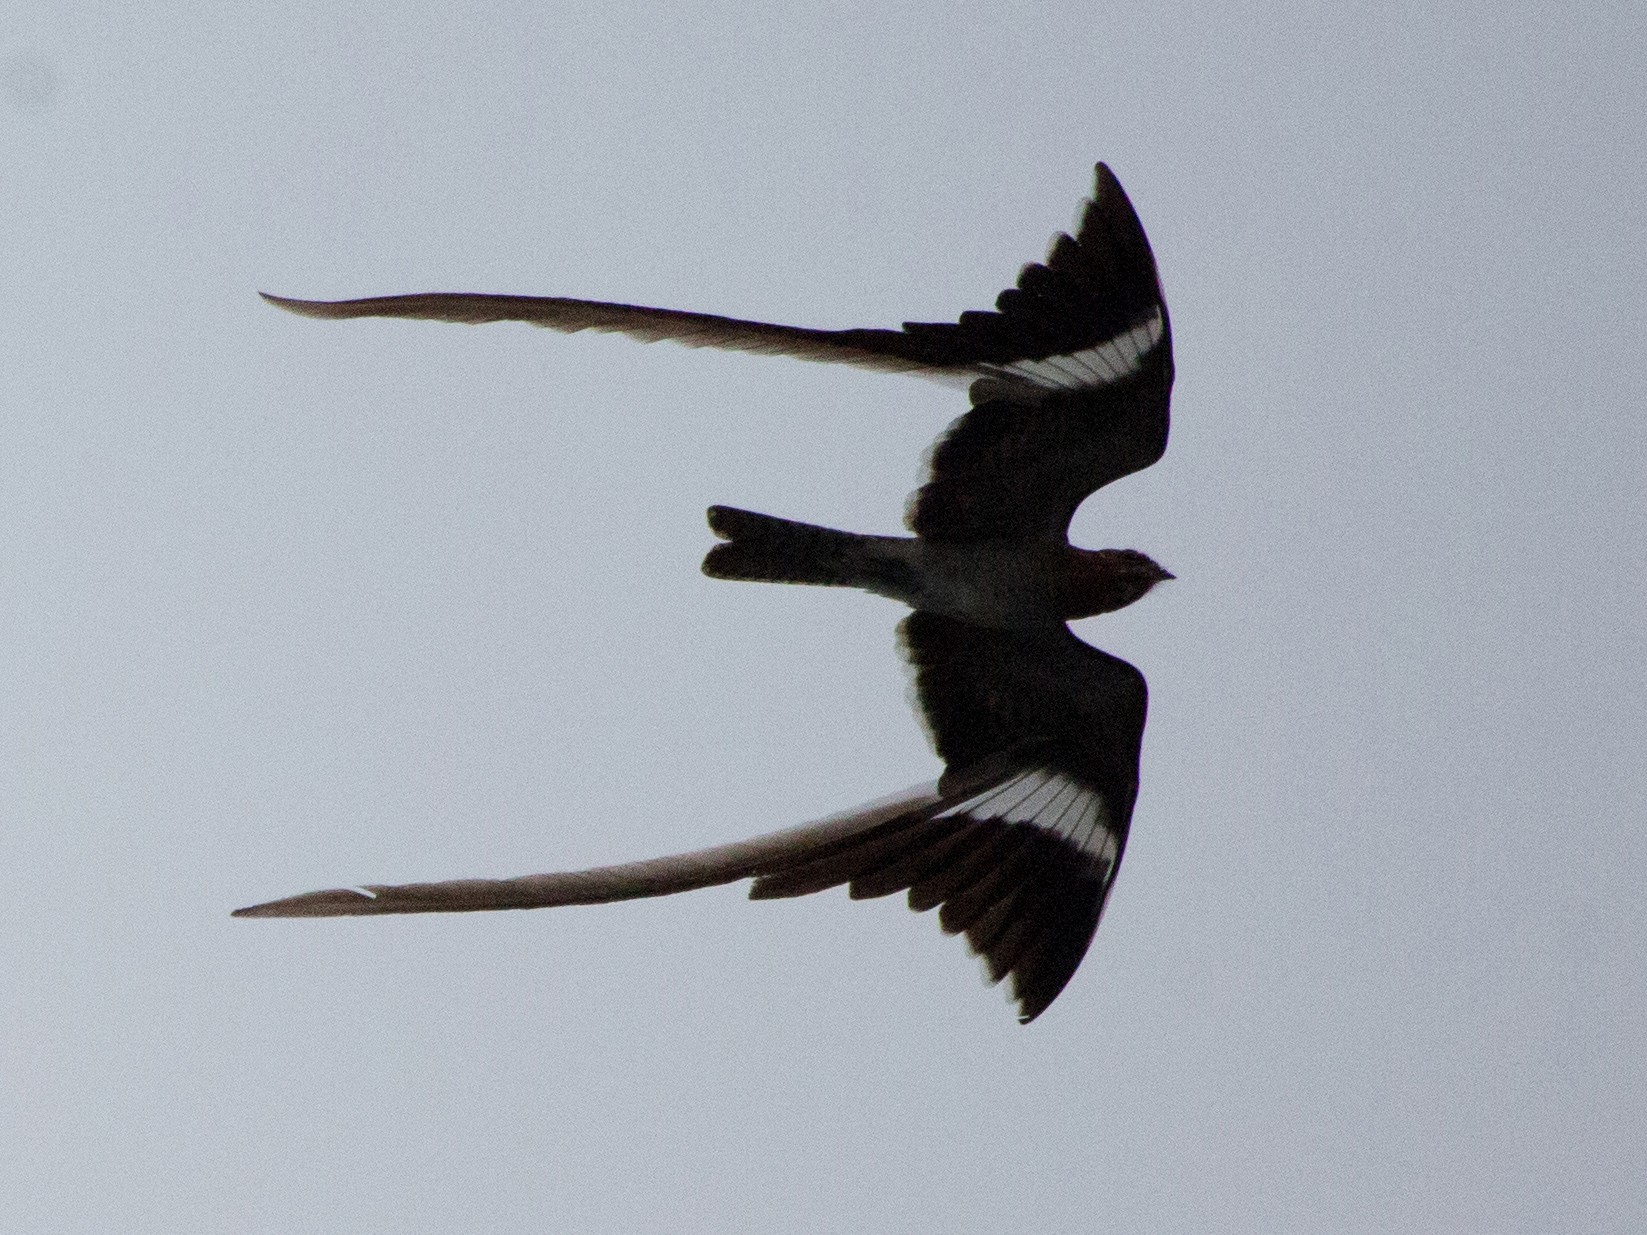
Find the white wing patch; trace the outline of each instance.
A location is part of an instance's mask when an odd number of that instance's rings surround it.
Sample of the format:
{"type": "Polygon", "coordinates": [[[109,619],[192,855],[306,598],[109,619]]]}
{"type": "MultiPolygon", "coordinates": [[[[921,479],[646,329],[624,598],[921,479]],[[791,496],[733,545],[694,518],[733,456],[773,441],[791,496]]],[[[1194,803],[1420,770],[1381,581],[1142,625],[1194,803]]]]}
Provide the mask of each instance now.
{"type": "Polygon", "coordinates": [[[938,814],[934,818],[959,817],[1015,823],[1027,823],[1062,838],[1096,860],[1113,865],[1118,856],[1118,840],[1109,825],[1109,814],[1101,797],[1096,792],[1058,771],[1033,767],[1004,782],[938,814]]]}
{"type": "Polygon", "coordinates": [[[1095,388],[1113,384],[1139,371],[1147,354],[1161,341],[1165,322],[1158,304],[1143,321],[1123,332],[1090,348],[1068,355],[1022,360],[1000,365],[988,364],[978,366],[977,370],[986,376],[1024,383],[1044,390],[1075,390],[1095,388]]]}

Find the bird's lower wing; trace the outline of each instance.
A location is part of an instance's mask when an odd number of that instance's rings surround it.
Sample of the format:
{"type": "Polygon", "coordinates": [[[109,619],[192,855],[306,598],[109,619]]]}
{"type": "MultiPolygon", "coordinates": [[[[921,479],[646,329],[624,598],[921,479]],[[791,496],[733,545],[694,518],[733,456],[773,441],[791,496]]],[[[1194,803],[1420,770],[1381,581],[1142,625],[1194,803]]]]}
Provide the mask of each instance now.
{"type": "Polygon", "coordinates": [[[767,836],[670,857],[590,870],[502,879],[343,888],[314,892],[237,910],[235,917],[313,917],[516,909],[592,904],[665,895],[752,878],[752,899],[800,896],[846,884],[854,900],[908,891],[911,909],[937,909],[945,933],[963,933],[995,983],[1010,975],[1021,1021],[1038,1016],[1065,986],[1088,948],[1121,852],[1105,827],[1100,803],[1074,783],[1044,770],[995,760],[940,794],[934,785],[923,786],[843,814],[767,836]]]}
{"type": "Polygon", "coordinates": [[[312,892],[235,910],[235,917],[318,917],[518,909],[595,904],[665,895],[734,882],[791,865],[797,859],[871,831],[900,816],[924,813],[942,801],[933,785],[923,785],[842,814],[761,837],[672,856],[582,871],[542,874],[503,879],[470,879],[399,885],[370,885],[312,892]]]}

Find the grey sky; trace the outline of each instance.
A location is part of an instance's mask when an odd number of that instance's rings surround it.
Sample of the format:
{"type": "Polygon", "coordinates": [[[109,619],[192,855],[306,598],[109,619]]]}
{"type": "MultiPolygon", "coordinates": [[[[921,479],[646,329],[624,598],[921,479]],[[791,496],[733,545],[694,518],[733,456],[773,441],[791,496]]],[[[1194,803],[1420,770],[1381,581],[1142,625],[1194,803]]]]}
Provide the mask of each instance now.
{"type": "Polygon", "coordinates": [[[1643,838],[1647,223],[1647,26],[1639,5],[1278,6],[1228,3],[1170,6],[669,4],[35,5],[0,28],[0,1142],[0,1231],[110,1231],[1632,1231],[1647,1225],[1647,842],[1643,838]],[[954,390],[893,377],[517,328],[301,321],[263,306],[256,289],[316,297],[450,289],[576,294],[822,326],[888,325],[984,307],[1073,215],[1100,157],[1116,168],[1153,239],[1173,316],[1179,372],[1167,458],[1087,503],[1075,539],[1148,551],[1180,577],[1131,609],[1078,628],[1149,675],[1153,706],[1129,854],[1092,953],[1059,1003],[1027,1030],[932,919],[839,895],[749,905],[738,888],[608,908],[450,918],[280,923],[230,921],[230,908],[315,886],[565,868],[654,855],[801,822],[933,775],[891,642],[896,606],[855,594],[716,583],[698,575],[711,501],[867,531],[894,531],[925,446],[963,406],[954,390]]]}

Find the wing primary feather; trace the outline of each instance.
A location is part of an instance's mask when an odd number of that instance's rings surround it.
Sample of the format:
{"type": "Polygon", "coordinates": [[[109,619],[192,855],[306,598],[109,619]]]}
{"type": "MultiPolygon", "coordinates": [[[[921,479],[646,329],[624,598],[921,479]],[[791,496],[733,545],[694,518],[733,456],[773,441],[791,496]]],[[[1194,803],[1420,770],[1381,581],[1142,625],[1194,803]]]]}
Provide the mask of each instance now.
{"type": "Polygon", "coordinates": [[[981,873],[975,881],[946,900],[940,910],[940,925],[946,933],[955,934],[965,931],[981,918],[986,911],[1002,897],[1009,894],[1031,850],[1029,830],[1020,827],[1009,829],[1014,841],[1010,851],[991,868],[981,873]]]}
{"type": "Polygon", "coordinates": [[[968,886],[995,862],[1008,856],[1019,840],[1014,831],[992,823],[976,846],[910,887],[908,901],[910,908],[918,912],[925,912],[946,902],[961,889],[968,886]]]}
{"type": "Polygon", "coordinates": [[[887,895],[909,888],[912,884],[933,874],[955,858],[956,853],[975,841],[987,825],[975,821],[962,824],[937,841],[913,850],[901,858],[853,878],[849,889],[852,899],[869,899],[887,895]]]}
{"type": "Polygon", "coordinates": [[[975,954],[985,959],[991,974],[991,982],[999,982],[1010,967],[997,970],[991,953],[995,944],[1023,914],[1032,898],[1033,882],[1027,878],[1013,886],[987,909],[966,931],[967,944],[975,954]]]}
{"type": "Polygon", "coordinates": [[[1013,995],[1020,1008],[1019,1021],[1026,1024],[1037,1018],[1060,994],[1084,958],[1096,929],[1102,898],[1101,890],[1092,900],[1091,908],[1083,912],[1068,912],[1052,923],[1040,947],[1024,956],[1013,971],[1013,995]]]}
{"type": "Polygon", "coordinates": [[[1050,929],[1046,907],[1049,892],[1042,888],[1038,897],[1020,899],[1014,918],[1004,931],[986,946],[977,946],[984,956],[993,981],[998,982],[1014,971],[1032,948],[1043,939],[1050,929]]]}
{"type": "Polygon", "coordinates": [[[1063,836],[1062,825],[1070,809],[1083,798],[1085,791],[1073,780],[1065,780],[1061,786],[1057,795],[1047,805],[1035,822],[1046,831],[1054,835],[1063,836]]]}
{"type": "Polygon", "coordinates": [[[236,910],[234,916],[247,918],[354,916],[430,912],[461,912],[585,905],[665,895],[738,881],[756,875],[761,869],[853,839],[908,814],[927,814],[945,801],[933,785],[925,785],[816,822],[746,840],[672,856],[581,871],[534,875],[505,879],[472,879],[404,885],[369,885],[307,893],[236,910]]]}
{"type": "Polygon", "coordinates": [[[920,820],[909,824],[891,825],[890,829],[863,838],[860,842],[816,858],[804,858],[793,865],[775,865],[759,872],[749,892],[750,899],[772,899],[806,895],[848,882],[858,871],[872,868],[881,862],[897,858],[922,843],[920,820]]]}

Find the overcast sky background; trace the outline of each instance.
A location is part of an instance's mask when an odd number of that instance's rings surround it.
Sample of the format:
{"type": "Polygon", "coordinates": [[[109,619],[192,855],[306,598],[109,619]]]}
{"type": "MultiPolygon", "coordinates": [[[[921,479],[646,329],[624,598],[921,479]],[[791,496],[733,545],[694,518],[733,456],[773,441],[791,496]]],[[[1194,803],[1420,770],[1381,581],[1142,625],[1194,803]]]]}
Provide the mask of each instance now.
{"type": "Polygon", "coordinates": [[[348,4],[34,4],[0,29],[0,1144],[0,1232],[48,1232],[1635,1231],[1647,1226],[1646,773],[1647,21],[1639,4],[1219,4],[348,4]],[[1090,956],[1061,1000],[1027,1029],[932,918],[842,894],[749,905],[739,887],[620,907],[317,923],[230,921],[234,906],[337,883],[525,873],[641,858],[785,827],[929,778],[938,768],[908,707],[889,602],[851,593],[716,583],[698,574],[712,501],[867,531],[895,531],[926,445],[965,404],[956,391],[907,379],[512,326],[300,321],[261,304],[256,289],[317,298],[443,289],[575,294],[827,327],[890,325],[986,307],[1073,217],[1100,157],[1116,168],[1152,236],[1174,319],[1179,374],[1167,457],[1082,508],[1077,543],[1146,549],[1180,579],[1079,633],[1144,669],[1153,694],[1127,863],[1090,956]]]}

